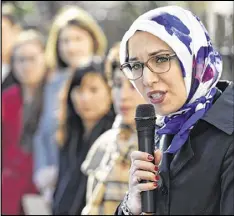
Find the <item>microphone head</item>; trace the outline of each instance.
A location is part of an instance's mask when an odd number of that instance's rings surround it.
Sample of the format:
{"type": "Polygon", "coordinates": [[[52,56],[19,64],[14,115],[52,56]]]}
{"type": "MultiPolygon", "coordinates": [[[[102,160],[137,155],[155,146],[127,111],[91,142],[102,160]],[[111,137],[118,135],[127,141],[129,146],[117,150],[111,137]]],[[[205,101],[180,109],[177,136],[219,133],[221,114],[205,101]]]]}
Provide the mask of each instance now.
{"type": "Polygon", "coordinates": [[[153,105],[151,104],[141,104],[137,106],[135,117],[136,125],[137,130],[141,128],[150,127],[150,128],[155,127],[155,118],[156,120],[155,114],[155,110],[153,105]]]}
{"type": "Polygon", "coordinates": [[[153,105],[151,104],[141,104],[139,105],[138,105],[136,109],[136,113],[135,117],[138,118],[142,118],[146,117],[147,118],[151,118],[149,117],[155,118],[155,110],[153,105]]]}

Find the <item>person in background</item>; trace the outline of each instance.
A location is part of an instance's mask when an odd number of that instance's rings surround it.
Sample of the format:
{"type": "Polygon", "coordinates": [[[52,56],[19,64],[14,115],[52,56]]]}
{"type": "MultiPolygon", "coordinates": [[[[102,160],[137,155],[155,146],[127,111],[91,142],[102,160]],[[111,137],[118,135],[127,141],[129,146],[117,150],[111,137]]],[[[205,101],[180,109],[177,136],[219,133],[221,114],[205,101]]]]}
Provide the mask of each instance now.
{"type": "Polygon", "coordinates": [[[38,32],[33,30],[29,30],[25,31],[22,31],[17,39],[13,48],[10,66],[11,72],[17,83],[4,90],[2,94],[2,179],[2,213],[7,215],[12,214],[17,215],[24,214],[21,204],[21,201],[24,194],[37,192],[32,180],[33,158],[33,137],[38,125],[39,120],[42,112],[43,102],[43,92],[48,72],[45,61],[44,50],[44,43],[42,35],[38,32]]]}
{"type": "Polygon", "coordinates": [[[107,130],[111,128],[115,118],[115,114],[113,109],[110,91],[104,72],[103,67],[98,64],[92,64],[76,71],[72,78],[68,82],[61,96],[61,107],[59,111],[60,116],[59,127],[57,133],[57,141],[60,147],[59,170],[58,179],[54,195],[53,210],[53,214],[58,215],[64,214],[75,215],[79,215],[84,207],[85,205],[85,199],[87,178],[81,171],[81,165],[88,151],[96,139],[107,130]]]}
{"type": "Polygon", "coordinates": [[[10,73],[10,58],[12,53],[12,49],[14,45],[16,39],[21,30],[20,26],[16,23],[16,19],[13,14],[13,9],[14,9],[12,5],[8,3],[6,5],[6,3],[2,5],[2,56],[2,75],[1,73],[2,81],[2,91],[3,91],[8,87],[17,82],[14,80],[14,76],[10,73]]]}
{"type": "Polygon", "coordinates": [[[46,49],[46,60],[51,72],[50,73],[45,88],[43,112],[38,129],[35,135],[35,140],[34,145],[35,151],[34,158],[35,162],[34,169],[34,181],[38,189],[44,194],[44,198],[47,203],[51,204],[57,177],[58,161],[58,147],[55,136],[58,125],[58,116],[57,112],[59,108],[59,101],[58,96],[65,83],[76,69],[87,65],[93,61],[100,61],[99,58],[104,56],[107,44],[106,38],[102,30],[97,23],[87,12],[80,8],[73,6],[69,6],[61,9],[54,19],[48,38],[46,49]]]}
{"type": "Polygon", "coordinates": [[[83,215],[113,215],[116,208],[122,200],[128,189],[128,180],[129,170],[131,162],[130,157],[131,152],[138,149],[137,142],[137,137],[135,125],[135,112],[137,105],[145,103],[144,99],[136,90],[120,70],[119,55],[119,43],[116,43],[110,50],[106,60],[106,64],[105,71],[107,75],[110,87],[112,87],[112,95],[114,107],[116,112],[121,119],[120,124],[102,134],[95,142],[89,151],[87,156],[81,167],[84,174],[88,176],[87,192],[86,197],[87,203],[81,214],[83,215]]]}
{"type": "Polygon", "coordinates": [[[213,46],[208,32],[198,17],[191,12],[178,6],[168,6],[154,9],[147,12],[136,19],[123,37],[120,47],[120,57],[121,69],[125,75],[133,84],[146,101],[154,106],[156,115],[155,146],[156,150],[153,155],[139,151],[134,151],[131,156],[132,164],[130,170],[128,192],[114,214],[119,215],[138,215],[142,213],[141,191],[155,190],[155,212],[151,212],[156,215],[234,215],[234,161],[233,157],[234,153],[234,117],[234,103],[233,99],[234,89],[233,82],[220,80],[222,72],[222,58],[213,46]],[[161,176],[157,182],[156,176],[161,176]]]}

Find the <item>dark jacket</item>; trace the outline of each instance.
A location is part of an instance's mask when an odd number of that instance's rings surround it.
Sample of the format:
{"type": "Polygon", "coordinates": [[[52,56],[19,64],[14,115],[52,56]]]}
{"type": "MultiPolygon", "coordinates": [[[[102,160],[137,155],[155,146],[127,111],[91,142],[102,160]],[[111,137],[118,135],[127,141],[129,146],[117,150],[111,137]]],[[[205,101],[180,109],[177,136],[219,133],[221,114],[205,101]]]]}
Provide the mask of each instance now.
{"type": "Polygon", "coordinates": [[[12,73],[11,71],[2,83],[2,91],[3,91],[14,84],[17,84],[18,83],[12,74],[12,73]]]}
{"type": "MultiPolygon", "coordinates": [[[[191,132],[189,138],[184,146],[170,159],[171,155],[163,154],[163,160],[159,168],[160,170],[161,181],[159,183],[159,187],[156,191],[156,215],[233,215],[234,213],[234,149],[234,139],[233,135],[234,127],[234,87],[233,83],[223,82],[219,82],[217,86],[222,92],[208,112],[205,115],[195,126],[191,132]]],[[[124,214],[119,206],[115,213],[117,215],[124,214]]],[[[164,144],[161,148],[165,149],[168,147],[164,144]]]]}
{"type": "Polygon", "coordinates": [[[90,148],[96,139],[103,133],[111,128],[115,118],[115,114],[113,108],[96,124],[91,133],[85,140],[83,134],[80,129],[74,126],[69,129],[70,133],[69,135],[70,139],[69,138],[65,145],[60,151],[60,155],[59,162],[60,160],[58,181],[54,195],[53,210],[53,215],[80,215],[82,210],[85,206],[87,182],[87,176],[81,172],[81,166],[90,148]]]}

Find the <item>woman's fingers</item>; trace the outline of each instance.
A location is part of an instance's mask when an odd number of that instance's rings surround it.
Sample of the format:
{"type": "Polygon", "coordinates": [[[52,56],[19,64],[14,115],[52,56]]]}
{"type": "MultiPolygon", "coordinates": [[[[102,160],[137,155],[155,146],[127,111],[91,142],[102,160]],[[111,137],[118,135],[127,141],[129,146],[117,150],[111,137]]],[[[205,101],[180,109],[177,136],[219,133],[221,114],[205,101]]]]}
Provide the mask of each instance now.
{"type": "Polygon", "coordinates": [[[132,164],[132,174],[137,170],[142,170],[149,171],[155,173],[158,171],[158,167],[156,166],[151,162],[144,161],[140,160],[134,160],[132,164]]]}
{"type": "Polygon", "coordinates": [[[154,157],[151,155],[145,152],[137,151],[133,151],[131,154],[131,158],[132,162],[130,172],[130,177],[131,175],[130,182],[130,188],[134,188],[134,190],[139,192],[144,191],[153,190],[158,187],[157,181],[159,180],[158,169],[158,164],[160,163],[162,156],[162,154],[160,150],[156,150],[154,153],[154,157]],[[155,166],[153,163],[154,161],[156,164],[155,166]]]}
{"type": "Polygon", "coordinates": [[[154,159],[154,157],[152,155],[145,152],[137,151],[133,151],[131,154],[131,159],[132,161],[136,160],[149,161],[153,161],[154,159]]]}
{"type": "Polygon", "coordinates": [[[137,151],[133,151],[131,154],[131,158],[132,162],[135,160],[147,161],[151,161],[155,160],[154,161],[157,166],[160,162],[162,158],[162,154],[161,150],[157,149],[154,153],[154,156],[145,152],[137,151]]]}
{"type": "Polygon", "coordinates": [[[142,183],[138,184],[135,186],[135,190],[137,190],[139,192],[145,191],[152,190],[156,189],[158,186],[157,182],[150,182],[146,183],[142,183]]]}
{"type": "Polygon", "coordinates": [[[138,181],[141,180],[157,181],[156,176],[154,173],[146,171],[140,170],[138,170],[133,174],[137,177],[138,181]]]}
{"type": "Polygon", "coordinates": [[[162,154],[161,150],[157,149],[154,153],[154,159],[155,165],[158,165],[160,162],[162,158],[162,154]]]}
{"type": "Polygon", "coordinates": [[[139,169],[148,171],[156,173],[158,170],[158,164],[160,163],[162,156],[162,154],[160,150],[156,150],[154,153],[154,159],[153,156],[145,152],[137,151],[133,151],[131,154],[131,159],[132,163],[131,166],[132,166],[130,171],[132,174],[137,170],[139,169]],[[156,165],[155,165],[152,163],[154,160],[156,165]]]}

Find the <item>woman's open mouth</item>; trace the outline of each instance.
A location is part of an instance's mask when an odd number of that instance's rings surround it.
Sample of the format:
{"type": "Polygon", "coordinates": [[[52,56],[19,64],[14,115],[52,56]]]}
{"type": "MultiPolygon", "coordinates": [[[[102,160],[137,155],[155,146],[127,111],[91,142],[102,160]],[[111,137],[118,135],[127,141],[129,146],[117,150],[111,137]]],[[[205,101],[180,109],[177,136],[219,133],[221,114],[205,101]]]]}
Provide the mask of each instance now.
{"type": "Polygon", "coordinates": [[[150,100],[151,103],[154,104],[159,104],[163,102],[165,98],[167,92],[163,91],[150,91],[152,92],[148,92],[147,95],[150,100]]]}

